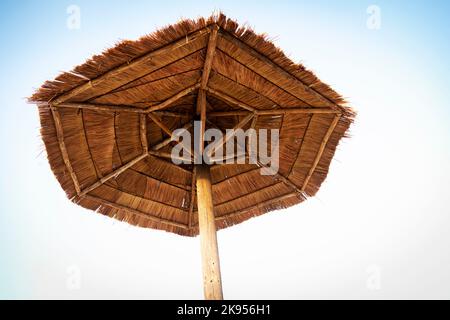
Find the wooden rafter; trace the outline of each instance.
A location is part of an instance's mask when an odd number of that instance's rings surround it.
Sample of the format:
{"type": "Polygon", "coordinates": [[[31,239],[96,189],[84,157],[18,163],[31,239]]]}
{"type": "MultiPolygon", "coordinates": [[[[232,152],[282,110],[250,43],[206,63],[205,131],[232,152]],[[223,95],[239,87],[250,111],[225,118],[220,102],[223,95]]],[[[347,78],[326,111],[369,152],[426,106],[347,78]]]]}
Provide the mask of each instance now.
{"type": "Polygon", "coordinates": [[[256,110],[255,108],[232,97],[224,93],[218,91],[209,87],[206,90],[211,94],[228,102],[239,107],[254,113],[256,110]]]}
{"type": "Polygon", "coordinates": [[[141,195],[140,195],[133,191],[125,189],[118,185],[119,186],[113,187],[107,186],[107,187],[118,191],[125,195],[134,197],[136,199],[134,200],[142,201],[146,201],[156,205],[160,205],[168,209],[173,209],[181,211],[188,212],[183,207],[158,200],[157,199],[145,198],[141,195]]]}
{"type": "MultiPolygon", "coordinates": [[[[227,133],[227,134],[211,144],[209,151],[210,149],[208,156],[211,156],[212,152],[220,146],[222,146],[228,141],[235,136],[233,135],[235,134],[227,133]]],[[[236,125],[233,129],[234,130],[242,129],[254,116],[254,115],[255,114],[251,113],[248,115],[236,125]]]]}
{"type": "Polygon", "coordinates": [[[148,149],[147,132],[147,121],[146,116],[145,114],[141,114],[140,117],[140,135],[141,143],[143,150],[144,153],[148,153],[148,149]]]}
{"type": "Polygon", "coordinates": [[[162,116],[170,117],[181,118],[191,118],[191,115],[190,115],[186,113],[179,113],[167,111],[156,111],[153,113],[161,117],[162,116]]]}
{"type": "Polygon", "coordinates": [[[168,134],[170,138],[172,135],[172,130],[165,125],[161,120],[159,117],[152,113],[148,113],[149,118],[160,128],[167,134],[168,134]]]}
{"type": "Polygon", "coordinates": [[[215,51],[217,42],[218,31],[219,27],[215,24],[214,24],[211,29],[212,29],[210,35],[207,51],[203,70],[201,82],[201,89],[206,89],[210,74],[212,64],[215,51]]]}
{"type": "Polygon", "coordinates": [[[170,97],[164,101],[160,103],[144,108],[142,106],[102,104],[86,103],[85,102],[81,103],[76,102],[74,103],[62,103],[56,105],[53,101],[50,105],[53,107],[64,108],[81,109],[85,109],[97,111],[119,112],[144,113],[148,113],[161,110],[166,108],[178,100],[199,88],[201,83],[196,83],[196,84],[185,89],[170,97]]]}
{"type": "Polygon", "coordinates": [[[103,205],[119,210],[127,211],[136,215],[137,216],[156,222],[165,224],[171,226],[177,227],[185,229],[188,229],[188,226],[184,224],[165,219],[150,215],[142,211],[135,209],[116,203],[109,201],[105,199],[90,195],[85,195],[84,198],[99,202],[103,205]]]}
{"type": "Polygon", "coordinates": [[[51,110],[56,130],[57,138],[62,157],[74,185],[77,195],[80,195],[81,191],[80,184],[71,164],[65,144],[63,131],[62,124],[60,116],[59,111],[52,107],[51,110]]]}
{"type": "MultiPolygon", "coordinates": [[[[168,138],[164,140],[156,146],[155,145],[152,149],[153,155],[159,156],[158,154],[162,155],[164,153],[161,153],[155,152],[164,146],[169,144],[172,140],[173,136],[173,131],[164,124],[157,116],[152,113],[147,114],[152,120],[156,124],[165,132],[169,135],[169,138],[168,138]]],[[[191,157],[193,155],[191,150],[189,149],[187,151],[191,157]]],[[[163,156],[160,157],[166,157],[165,153],[163,156]]],[[[189,125],[188,128],[192,126],[192,124],[189,125]]],[[[182,158],[176,158],[179,159],[184,159],[182,158]]]]}
{"type": "Polygon", "coordinates": [[[256,113],[258,115],[275,115],[296,114],[338,114],[342,113],[338,110],[336,110],[328,108],[277,108],[279,109],[261,110],[257,110],[256,113]]]}
{"type": "Polygon", "coordinates": [[[189,158],[185,158],[178,156],[170,154],[172,153],[157,151],[149,150],[148,153],[153,156],[161,158],[177,160],[191,163],[193,159],[191,157],[189,158]]]}
{"type": "Polygon", "coordinates": [[[84,109],[96,111],[117,112],[143,113],[146,113],[145,109],[136,106],[128,105],[115,105],[107,104],[109,105],[104,104],[82,103],[78,103],[63,103],[53,106],[60,108],[80,109],[84,109]]]}
{"type": "MultiPolygon", "coordinates": [[[[208,88],[207,90],[213,94],[229,102],[250,111],[235,110],[233,111],[218,111],[210,112],[208,116],[215,117],[237,116],[246,115],[250,112],[254,112],[259,115],[271,115],[294,114],[340,114],[341,111],[324,107],[306,108],[279,108],[267,110],[257,110],[255,109],[249,110],[251,107],[229,96],[225,97],[225,94],[219,92],[213,89],[208,88]]],[[[86,103],[63,103],[54,107],[61,108],[84,109],[98,111],[119,112],[142,113],[149,113],[148,108],[146,109],[137,106],[127,105],[115,105],[107,104],[109,105],[86,103]]],[[[186,118],[191,117],[187,114],[177,113],[166,111],[156,111],[153,113],[159,116],[164,116],[186,118]]],[[[152,108],[167,108],[168,103],[165,101],[160,104],[152,106],[152,108]]],[[[190,87],[187,91],[195,90],[190,87]]],[[[170,100],[170,104],[177,100],[170,100]]]]}
{"type": "Polygon", "coordinates": [[[201,79],[200,86],[197,99],[197,105],[196,109],[197,115],[200,115],[200,132],[199,139],[198,143],[200,156],[204,155],[203,154],[204,146],[204,138],[206,123],[206,91],[207,85],[209,80],[211,68],[216,47],[217,41],[218,29],[218,25],[214,24],[211,29],[212,29],[210,36],[205,60],[201,79]]]}
{"type": "MultiPolygon", "coordinates": [[[[153,152],[154,151],[157,151],[161,149],[169,144],[173,141],[172,138],[176,136],[174,135],[176,134],[172,133],[171,137],[165,139],[152,147],[153,152]]],[[[193,124],[190,120],[190,122],[186,124],[181,128],[187,130],[191,128],[193,125],[193,124]]]]}
{"type": "Polygon", "coordinates": [[[81,196],[85,196],[86,195],[91,191],[102,185],[111,179],[116,177],[143,159],[148,156],[148,153],[146,152],[137,157],[120,167],[115,170],[109,174],[103,177],[96,182],[87,187],[81,191],[79,195],[81,196]]]}
{"type": "MultiPolygon", "coordinates": [[[[234,159],[236,161],[242,160],[243,158],[247,159],[245,152],[245,150],[243,154],[238,154],[234,155],[234,154],[227,156],[226,154],[224,157],[220,158],[210,158],[211,165],[214,167],[216,165],[221,165],[221,163],[216,163],[219,162],[225,162],[228,160],[234,159]]],[[[211,126],[216,129],[220,130],[224,135],[226,133],[214,123],[211,121],[207,119],[206,118],[206,122],[211,126]]],[[[241,147],[240,145],[237,146],[241,147]]]]}
{"type": "Polygon", "coordinates": [[[248,115],[250,111],[246,111],[236,110],[234,111],[221,111],[209,112],[208,115],[210,117],[221,117],[238,116],[244,116],[248,115]]]}
{"type": "Polygon", "coordinates": [[[194,91],[200,87],[200,83],[196,83],[196,84],[181,91],[163,102],[156,105],[151,106],[145,109],[146,112],[152,112],[164,109],[183,97],[194,91]]]}
{"type": "MultiPolygon", "coordinates": [[[[248,156],[250,157],[250,140],[253,136],[255,133],[252,131],[250,136],[247,138],[246,151],[248,156]]],[[[255,129],[258,119],[258,114],[255,114],[255,115],[252,120],[250,127],[250,129],[255,129]]],[[[255,138],[257,138],[256,136],[255,138]]]]}
{"type": "MultiPolygon", "coordinates": [[[[57,105],[63,103],[74,97],[87,91],[88,90],[96,87],[99,88],[95,93],[97,95],[112,91],[131,79],[122,80],[124,83],[117,83],[116,87],[111,87],[104,84],[113,79],[118,79],[123,74],[132,69],[135,70],[139,70],[138,67],[142,66],[140,72],[135,72],[134,76],[135,78],[162,67],[155,65],[151,62],[158,56],[164,56],[170,53],[174,50],[192,43],[192,42],[200,39],[211,31],[209,28],[204,28],[200,30],[167,45],[163,47],[131,61],[129,61],[119,66],[88,82],[82,84],[52,100],[53,105],[57,105]]],[[[88,97],[84,99],[92,98],[92,94],[88,97]]]]}
{"type": "MultiPolygon", "coordinates": [[[[148,77],[152,77],[156,73],[158,73],[161,69],[165,69],[179,62],[179,60],[175,60],[175,61],[169,64],[163,66],[151,72],[137,78],[132,81],[128,82],[112,91],[95,97],[88,100],[90,101],[95,100],[115,94],[113,95],[119,94],[126,91],[138,88],[144,88],[148,86],[158,82],[162,80],[171,79],[176,81],[174,78],[185,75],[189,73],[195,72],[199,72],[203,69],[201,67],[189,68],[191,69],[172,73],[169,75],[161,77],[156,77],[150,80],[144,80],[148,77]],[[134,82],[139,82],[136,84],[131,84],[134,82]]],[[[197,54],[204,49],[200,49],[182,58],[185,59],[195,54],[197,54]]],[[[135,105],[139,106],[140,102],[135,105]]]]}
{"type": "Polygon", "coordinates": [[[256,127],[256,126],[258,119],[258,113],[256,114],[255,115],[252,120],[252,122],[250,126],[250,129],[255,129],[256,127]]]}
{"type": "Polygon", "coordinates": [[[192,227],[192,223],[194,210],[194,204],[196,193],[196,168],[195,165],[192,173],[191,190],[191,194],[189,206],[188,221],[188,227],[190,228],[192,227]]]}
{"type": "Polygon", "coordinates": [[[204,138],[206,122],[206,91],[202,89],[199,89],[197,103],[197,111],[200,116],[200,125],[199,146],[199,150],[201,156],[203,154],[204,146],[204,138]]]}
{"type": "Polygon", "coordinates": [[[340,115],[336,115],[333,119],[333,120],[322,141],[319,149],[312,166],[309,171],[306,177],[302,187],[301,190],[303,192],[305,191],[309,181],[313,174],[321,158],[329,139],[331,136],[335,128],[338,123],[341,116],[340,115]]]}
{"type": "Polygon", "coordinates": [[[250,55],[253,60],[262,63],[267,66],[267,68],[261,69],[253,65],[245,64],[245,61],[242,61],[237,53],[235,54],[227,52],[227,54],[231,54],[233,58],[237,59],[239,62],[244,63],[247,67],[267,80],[273,83],[304,102],[305,97],[304,94],[310,94],[320,101],[325,104],[331,105],[334,108],[338,109],[342,108],[333,101],[319,92],[315,89],[305,84],[299,79],[291,74],[257,51],[253,48],[234,36],[225,31],[221,30],[219,32],[221,37],[249,55],[250,55]],[[291,89],[291,87],[296,88],[301,88],[301,92],[303,95],[291,89]],[[291,85],[286,85],[286,83],[293,84],[291,85]]]}

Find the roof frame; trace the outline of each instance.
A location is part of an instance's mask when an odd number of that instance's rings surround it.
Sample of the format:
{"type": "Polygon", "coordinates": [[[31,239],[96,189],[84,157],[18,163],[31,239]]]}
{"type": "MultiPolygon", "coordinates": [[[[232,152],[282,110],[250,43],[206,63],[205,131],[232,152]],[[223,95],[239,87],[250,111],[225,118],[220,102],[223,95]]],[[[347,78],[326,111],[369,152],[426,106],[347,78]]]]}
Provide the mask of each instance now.
{"type": "MultiPolygon", "coordinates": [[[[204,133],[206,121],[206,92],[226,102],[238,107],[243,110],[229,111],[220,111],[208,113],[211,117],[232,116],[246,116],[235,128],[240,128],[253,119],[251,127],[254,128],[258,116],[269,115],[302,114],[336,114],[322,141],[317,154],[303,184],[300,188],[287,177],[275,172],[276,178],[292,188],[295,192],[279,197],[284,199],[295,195],[304,199],[307,186],[319,163],[328,141],[340,119],[342,112],[340,106],[310,86],[306,84],[239,39],[218,27],[215,23],[192,34],[185,39],[181,39],[136,59],[130,63],[122,65],[105,73],[97,78],[74,88],[53,99],[48,105],[51,110],[55,124],[58,141],[63,160],[72,179],[77,195],[81,197],[96,198],[87,194],[111,179],[116,177],[149,155],[166,158],[170,155],[157,151],[170,143],[171,139],[166,139],[154,146],[149,151],[146,135],[146,114],[162,129],[169,135],[173,133],[168,127],[164,125],[158,115],[164,115],[178,117],[188,117],[188,116],[164,110],[183,97],[199,89],[199,97],[197,101],[197,112],[201,115],[202,133],[204,133]],[[140,134],[143,153],[115,170],[84,189],[81,188],[76,175],[72,167],[65,147],[63,131],[60,116],[57,108],[85,109],[99,111],[140,113],[140,134]],[[87,90],[99,85],[108,79],[128,70],[133,67],[150,60],[153,56],[162,54],[199,37],[206,33],[210,33],[202,76],[196,84],[185,89],[157,104],[147,106],[99,104],[82,102],[66,102],[70,99],[87,90]],[[310,93],[323,103],[331,105],[331,107],[292,108],[284,108],[280,106],[274,109],[264,110],[259,110],[222,92],[208,87],[208,81],[211,71],[215,49],[216,51],[218,35],[247,52],[254,58],[267,65],[281,77],[287,81],[296,81],[306,92],[310,93]]],[[[195,194],[195,169],[193,169],[190,206],[189,210],[188,225],[178,225],[176,226],[190,229],[192,225],[195,194]]],[[[304,101],[286,87],[274,82],[267,74],[263,75],[252,69],[256,73],[285,91],[304,101]]],[[[225,215],[227,217],[243,213],[245,209],[225,215]]],[[[190,120],[183,128],[187,129],[193,126],[190,120]]],[[[260,162],[257,162],[258,167],[268,167],[260,162]]],[[[121,208],[121,210],[135,210],[130,208],[121,208]]],[[[270,203],[277,201],[275,197],[270,203]]],[[[116,208],[121,205],[113,204],[116,208]]],[[[225,216],[216,219],[224,219],[225,216]]]]}

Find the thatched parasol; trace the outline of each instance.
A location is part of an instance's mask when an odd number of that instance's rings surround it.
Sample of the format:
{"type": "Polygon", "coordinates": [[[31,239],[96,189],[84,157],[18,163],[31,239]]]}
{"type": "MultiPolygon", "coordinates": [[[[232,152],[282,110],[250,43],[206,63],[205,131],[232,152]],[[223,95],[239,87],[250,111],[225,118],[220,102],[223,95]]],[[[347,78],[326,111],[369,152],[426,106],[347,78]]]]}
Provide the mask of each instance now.
{"type": "Polygon", "coordinates": [[[350,126],[355,113],[345,105],[343,98],[301,65],[295,64],[263,36],[255,33],[220,14],[206,19],[184,20],[135,41],[125,41],[51,81],[46,82],[29,100],[38,105],[42,135],[51,168],[69,199],[81,206],[137,226],[163,230],[185,236],[200,236],[202,252],[205,295],[206,299],[222,299],[222,292],[216,234],[216,230],[228,227],[273,210],[290,207],[315,194],[324,180],[338,143],[350,126]],[[169,155],[174,144],[170,137],[176,128],[192,129],[194,119],[200,121],[202,136],[207,128],[230,129],[279,129],[279,169],[271,175],[261,175],[260,168],[268,165],[259,162],[240,164],[174,164],[169,155]]]}

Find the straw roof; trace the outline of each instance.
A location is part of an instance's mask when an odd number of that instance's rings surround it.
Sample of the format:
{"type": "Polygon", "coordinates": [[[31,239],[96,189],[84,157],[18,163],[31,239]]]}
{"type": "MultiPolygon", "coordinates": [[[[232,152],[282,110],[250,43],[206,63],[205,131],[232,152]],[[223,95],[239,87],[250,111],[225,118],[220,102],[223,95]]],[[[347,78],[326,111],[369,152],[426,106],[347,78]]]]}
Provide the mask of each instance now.
{"type": "Polygon", "coordinates": [[[103,53],[93,57],[70,72],[61,73],[55,80],[46,82],[29,100],[38,105],[42,135],[51,168],[69,199],[81,206],[137,226],[160,229],[186,236],[198,235],[198,224],[193,165],[174,165],[167,156],[173,146],[168,142],[169,135],[175,128],[191,128],[200,95],[206,95],[207,128],[280,128],[280,171],[272,176],[261,176],[258,165],[252,164],[212,165],[211,170],[216,221],[218,230],[270,211],[295,205],[316,193],[327,175],[330,163],[341,138],[345,136],[354,116],[353,110],[345,106],[344,99],[303,66],[292,62],[263,35],[259,35],[219,13],[206,19],[186,20],[157,31],[136,41],[124,41],[103,53]]]}

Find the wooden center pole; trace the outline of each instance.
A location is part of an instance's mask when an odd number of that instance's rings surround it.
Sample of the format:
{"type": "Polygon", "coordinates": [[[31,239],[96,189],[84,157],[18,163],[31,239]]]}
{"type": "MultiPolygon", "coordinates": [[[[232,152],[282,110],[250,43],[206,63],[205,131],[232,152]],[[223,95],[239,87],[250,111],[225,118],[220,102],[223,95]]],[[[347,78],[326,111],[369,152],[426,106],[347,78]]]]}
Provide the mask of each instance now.
{"type": "Polygon", "coordinates": [[[204,289],[204,295],[206,300],[222,300],[223,296],[218,248],[215,221],[212,197],[212,190],[210,170],[209,165],[204,164],[196,166],[196,180],[197,198],[198,210],[199,228],[201,247],[202,262],[204,289]]]}

